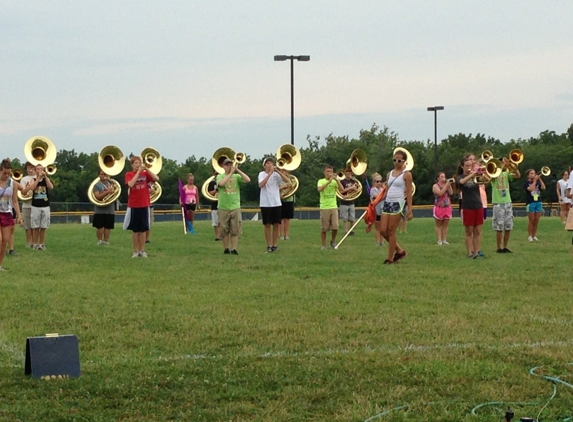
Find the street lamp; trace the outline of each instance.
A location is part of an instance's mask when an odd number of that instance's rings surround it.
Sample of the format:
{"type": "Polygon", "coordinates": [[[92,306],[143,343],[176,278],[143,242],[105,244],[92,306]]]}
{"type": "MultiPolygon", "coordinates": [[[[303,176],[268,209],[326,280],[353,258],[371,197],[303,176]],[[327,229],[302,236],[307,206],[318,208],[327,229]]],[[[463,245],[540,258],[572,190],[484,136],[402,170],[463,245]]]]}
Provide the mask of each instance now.
{"type": "Polygon", "coordinates": [[[301,61],[309,61],[311,56],[305,55],[294,56],[292,55],[289,56],[285,55],[274,55],[274,61],[283,61],[290,60],[291,64],[290,68],[292,69],[290,73],[291,77],[291,145],[294,145],[294,60],[301,61]]]}
{"type": "Polygon", "coordinates": [[[427,111],[433,111],[434,113],[434,137],[435,143],[434,147],[435,163],[435,174],[437,174],[438,170],[438,164],[437,143],[437,112],[445,109],[444,108],[443,106],[434,106],[432,107],[427,107],[427,111]]]}

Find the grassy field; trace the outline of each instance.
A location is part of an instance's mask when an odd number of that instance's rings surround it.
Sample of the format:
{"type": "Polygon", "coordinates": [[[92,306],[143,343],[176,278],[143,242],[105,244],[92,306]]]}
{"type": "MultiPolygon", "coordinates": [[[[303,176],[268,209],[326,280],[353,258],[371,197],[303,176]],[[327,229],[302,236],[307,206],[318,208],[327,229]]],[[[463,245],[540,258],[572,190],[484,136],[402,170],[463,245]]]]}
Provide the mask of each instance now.
{"type": "Polygon", "coordinates": [[[571,292],[573,269],[571,238],[557,218],[542,218],[537,243],[527,243],[526,220],[518,218],[510,244],[513,254],[497,254],[489,219],[485,225],[482,260],[466,259],[460,219],[452,221],[448,246],[436,246],[432,219],[414,219],[399,239],[410,255],[396,265],[382,266],[387,249],[375,247],[373,238],[361,229],[337,250],[320,250],[319,221],[293,221],[290,241],[280,241],[278,253],[266,254],[261,222],[245,222],[237,256],[223,255],[221,242],[215,242],[212,229],[205,221],[196,224],[197,235],[183,235],[180,223],[155,223],[147,258],[131,259],[130,233],[114,229],[110,246],[97,246],[94,229],[86,225],[53,225],[48,232],[45,252],[23,249],[23,233],[18,232],[17,255],[4,260],[6,271],[0,274],[0,421],[501,421],[508,404],[519,419],[525,415],[547,421],[564,421],[573,415],[573,322],[571,292]],[[25,338],[55,332],[79,336],[82,376],[76,379],[45,381],[24,376],[25,338]]]}

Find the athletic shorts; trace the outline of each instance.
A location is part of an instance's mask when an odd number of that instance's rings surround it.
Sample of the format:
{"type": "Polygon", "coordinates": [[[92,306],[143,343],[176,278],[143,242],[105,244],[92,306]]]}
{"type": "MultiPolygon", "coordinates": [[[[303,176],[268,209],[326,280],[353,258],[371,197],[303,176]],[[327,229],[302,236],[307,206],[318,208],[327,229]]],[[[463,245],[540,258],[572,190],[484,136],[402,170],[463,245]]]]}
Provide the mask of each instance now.
{"type": "Polygon", "coordinates": [[[34,229],[39,229],[37,228],[45,229],[49,227],[50,223],[50,207],[32,207],[31,212],[31,228],[34,229]]]}
{"type": "Polygon", "coordinates": [[[355,206],[354,204],[346,205],[341,204],[339,207],[340,216],[340,220],[344,221],[353,222],[355,221],[355,206]]]}
{"type": "Polygon", "coordinates": [[[284,219],[293,219],[294,217],[294,201],[289,201],[291,202],[282,202],[281,211],[281,218],[284,219]]]}
{"type": "Polygon", "coordinates": [[[261,207],[261,212],[263,225],[272,225],[281,223],[281,206],[276,206],[274,207],[261,207]]]}
{"type": "Polygon", "coordinates": [[[483,217],[483,207],[478,209],[463,209],[462,218],[463,225],[468,227],[477,226],[483,225],[484,220],[483,217]]]}
{"type": "Polygon", "coordinates": [[[492,229],[495,231],[509,231],[513,229],[513,218],[512,203],[507,203],[505,204],[494,204],[492,210],[492,229]]]}
{"type": "Polygon", "coordinates": [[[452,208],[451,206],[447,207],[440,207],[434,206],[433,211],[433,217],[437,220],[448,220],[452,218],[452,208]]]}
{"type": "Polygon", "coordinates": [[[97,229],[102,229],[100,228],[109,229],[114,229],[115,219],[115,214],[94,214],[93,217],[92,226],[97,229]]]}
{"type": "Polygon", "coordinates": [[[335,208],[330,209],[320,210],[321,232],[327,232],[331,230],[338,230],[339,226],[338,210],[339,209],[335,208]]]}
{"type": "Polygon", "coordinates": [[[11,212],[0,212],[0,227],[9,227],[14,226],[14,219],[11,212]]]}
{"type": "Polygon", "coordinates": [[[537,201],[526,205],[526,212],[531,213],[538,213],[542,212],[542,203],[541,201],[537,201]]]}
{"type": "Polygon", "coordinates": [[[185,204],[185,207],[187,211],[196,211],[196,205],[195,203],[191,203],[189,204],[185,204]]]}
{"type": "Polygon", "coordinates": [[[219,225],[218,212],[217,210],[211,210],[211,223],[213,227],[217,227],[219,225]]]}
{"type": "Polygon", "coordinates": [[[384,201],[384,203],[382,207],[382,214],[396,215],[402,213],[403,210],[405,205],[405,201],[395,202],[388,202],[384,201]]]}
{"type": "Polygon", "coordinates": [[[128,207],[126,213],[124,222],[123,227],[124,230],[130,230],[136,233],[147,232],[150,228],[150,207],[132,208],[128,207]]]}

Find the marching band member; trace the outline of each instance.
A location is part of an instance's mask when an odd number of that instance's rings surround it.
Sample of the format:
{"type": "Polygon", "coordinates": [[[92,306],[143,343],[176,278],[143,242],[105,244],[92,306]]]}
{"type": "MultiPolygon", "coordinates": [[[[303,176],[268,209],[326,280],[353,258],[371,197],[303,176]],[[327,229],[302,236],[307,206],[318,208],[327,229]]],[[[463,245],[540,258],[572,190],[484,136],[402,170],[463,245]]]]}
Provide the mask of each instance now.
{"type": "Polygon", "coordinates": [[[396,231],[402,217],[402,213],[407,206],[406,217],[409,221],[413,218],[412,207],[412,175],[410,171],[405,170],[405,165],[407,157],[406,152],[399,150],[395,152],[393,160],[394,164],[394,169],[387,174],[387,191],[382,208],[382,212],[380,224],[380,229],[382,237],[388,242],[388,255],[383,264],[392,264],[406,257],[407,253],[397,242],[396,231]]]}
{"type": "Polygon", "coordinates": [[[562,174],[562,179],[558,180],[556,187],[557,194],[560,207],[560,213],[561,223],[565,224],[568,216],[569,210],[571,207],[572,200],[566,196],[566,191],[568,184],[569,177],[569,173],[566,169],[562,174]]]}
{"type": "Polygon", "coordinates": [[[491,180],[492,198],[493,209],[492,210],[492,227],[496,234],[496,253],[511,253],[512,251],[507,248],[511,231],[513,228],[513,217],[512,202],[510,192],[510,183],[515,179],[519,179],[521,175],[516,165],[511,171],[507,170],[511,164],[509,159],[505,157],[499,160],[504,163],[504,169],[498,177],[491,180]]]}
{"type": "Polygon", "coordinates": [[[453,194],[453,189],[451,183],[447,180],[444,172],[439,172],[436,178],[436,182],[433,186],[432,189],[434,196],[433,216],[435,220],[435,232],[438,245],[448,245],[447,236],[450,221],[452,217],[452,210],[451,197],[453,194]]]}
{"type": "MultiPolygon", "coordinates": [[[[355,201],[342,199],[341,198],[339,208],[340,218],[343,222],[344,230],[346,234],[354,224],[355,218],[355,201]]],[[[340,182],[343,188],[340,192],[344,198],[358,189],[355,180],[352,179],[353,173],[351,168],[346,168],[344,171],[344,178],[340,182]]],[[[348,235],[353,236],[355,232],[352,232],[348,235]]]]}
{"type": "MultiPolygon", "coordinates": [[[[26,236],[26,247],[32,248],[34,243],[33,240],[33,231],[31,225],[31,218],[32,200],[32,196],[29,199],[22,201],[22,205],[21,209],[23,218],[23,226],[25,230],[26,236]]],[[[35,176],[35,167],[31,162],[26,162],[25,165],[26,176],[21,179],[19,184],[19,188],[23,195],[25,187],[27,187],[34,180],[35,176]]]]}
{"type": "MultiPolygon", "coordinates": [[[[215,241],[220,241],[221,239],[219,231],[218,210],[217,212],[218,206],[218,199],[216,200],[210,201],[211,224],[214,230],[215,241]]],[[[216,170],[213,170],[212,174],[215,178],[209,182],[207,190],[211,196],[215,197],[218,193],[218,186],[216,180],[218,174],[216,170]]]]}
{"type": "Polygon", "coordinates": [[[220,233],[223,240],[224,254],[238,255],[237,249],[239,234],[241,233],[242,215],[240,205],[240,185],[243,183],[248,183],[252,180],[234,164],[233,160],[228,158],[223,162],[224,174],[217,175],[218,193],[218,212],[220,233]]]}
{"type": "Polygon", "coordinates": [[[128,204],[123,229],[132,231],[132,241],[133,251],[132,258],[142,257],[147,258],[147,253],[145,252],[146,234],[150,227],[150,197],[149,184],[154,182],[159,181],[159,177],[148,169],[143,165],[141,157],[137,156],[132,156],[130,160],[132,171],[126,173],[125,178],[125,182],[129,189],[128,196],[128,204]]]}
{"type": "MultiPolygon", "coordinates": [[[[96,228],[97,244],[100,245],[108,245],[109,243],[110,230],[114,229],[115,221],[115,203],[111,202],[109,205],[103,206],[95,205],[92,226],[96,228]]],[[[113,185],[109,180],[109,176],[102,170],[99,170],[98,175],[100,179],[95,185],[93,189],[94,197],[99,201],[103,200],[108,195],[113,193],[115,189],[113,185]]]]}
{"type": "Polygon", "coordinates": [[[344,189],[333,170],[332,166],[328,165],[323,168],[324,177],[317,182],[317,189],[320,195],[320,210],[321,232],[321,238],[322,250],[326,249],[326,242],[327,232],[331,230],[331,236],[330,247],[336,248],[336,238],[339,226],[338,213],[338,209],[336,199],[336,194],[337,190],[341,191],[344,189]]]}
{"type": "Polygon", "coordinates": [[[0,271],[4,271],[2,264],[6,254],[7,243],[9,239],[11,230],[14,225],[14,219],[12,213],[13,208],[16,213],[17,223],[22,224],[22,217],[19,206],[17,194],[18,189],[11,177],[12,169],[11,163],[9,159],[3,159],[0,165],[0,271]]]}
{"type": "MultiPolygon", "coordinates": [[[[295,195],[293,194],[286,198],[282,198],[282,192],[281,193],[281,216],[280,235],[280,239],[285,240],[290,240],[290,223],[294,216],[294,207],[295,195]]],[[[288,189],[291,185],[289,178],[289,182],[281,181],[280,186],[281,191],[288,189]]],[[[283,170],[283,172],[288,178],[291,173],[287,170],[283,170]]]]}
{"type": "MultiPolygon", "coordinates": [[[[383,203],[383,199],[375,205],[376,214],[375,227],[374,233],[376,246],[381,246],[385,243],[380,232],[380,223],[383,203]]],[[[372,173],[372,186],[370,190],[370,197],[371,203],[375,203],[374,202],[380,193],[383,187],[383,177],[378,173],[372,173]]]]}
{"type": "Polygon", "coordinates": [[[259,173],[258,177],[258,181],[260,189],[260,206],[265,237],[267,245],[266,253],[278,251],[277,244],[281,220],[281,209],[282,207],[280,195],[280,182],[291,184],[289,178],[282,172],[277,169],[273,157],[266,157],[263,162],[264,170],[259,173]],[[271,224],[272,226],[272,234],[271,231],[271,224]]]}
{"type": "Polygon", "coordinates": [[[524,189],[526,193],[526,209],[528,217],[528,242],[539,241],[536,235],[539,221],[542,211],[542,201],[540,200],[541,190],[545,190],[546,186],[540,176],[533,168],[526,171],[527,179],[524,185],[524,189]]]}
{"type": "Polygon", "coordinates": [[[188,173],[188,179],[187,184],[183,185],[183,190],[185,195],[184,199],[185,203],[184,205],[187,211],[189,218],[186,222],[188,231],[188,233],[195,234],[195,231],[193,226],[195,213],[199,202],[199,194],[197,186],[194,183],[194,177],[193,173],[188,173]]]}
{"type": "Polygon", "coordinates": [[[462,222],[465,228],[465,245],[468,258],[480,258],[484,256],[481,250],[481,237],[484,219],[484,213],[479,188],[480,184],[476,183],[476,177],[480,176],[478,169],[475,165],[475,160],[473,155],[468,155],[462,162],[463,173],[457,176],[456,180],[460,187],[461,192],[463,196],[462,207],[462,222]]]}
{"type": "Polygon", "coordinates": [[[49,193],[48,189],[53,189],[54,185],[46,173],[43,165],[39,164],[35,166],[35,176],[32,182],[27,185],[22,192],[25,196],[29,191],[33,191],[31,214],[31,223],[33,242],[33,249],[38,250],[45,250],[45,238],[46,230],[50,224],[50,206],[49,193]]]}

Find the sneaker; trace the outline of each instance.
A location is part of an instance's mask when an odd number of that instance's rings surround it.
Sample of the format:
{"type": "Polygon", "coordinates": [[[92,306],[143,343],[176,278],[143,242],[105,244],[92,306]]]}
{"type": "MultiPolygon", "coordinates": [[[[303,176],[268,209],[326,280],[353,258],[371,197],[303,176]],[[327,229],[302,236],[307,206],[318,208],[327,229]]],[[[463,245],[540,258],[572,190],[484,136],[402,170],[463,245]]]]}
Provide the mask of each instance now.
{"type": "Polygon", "coordinates": [[[350,231],[349,236],[354,236],[355,235],[354,231],[350,231]]]}
{"type": "Polygon", "coordinates": [[[330,247],[335,249],[337,245],[336,246],[336,242],[332,241],[330,243],[330,247]]]}
{"type": "Polygon", "coordinates": [[[4,268],[0,266],[0,272],[2,271],[6,271],[5,270],[4,268]]]}
{"type": "Polygon", "coordinates": [[[400,253],[395,253],[393,260],[393,262],[396,262],[406,257],[407,256],[407,252],[404,250],[400,253]]]}
{"type": "Polygon", "coordinates": [[[8,255],[15,255],[16,253],[14,249],[12,249],[8,251],[8,255]]]}
{"type": "Polygon", "coordinates": [[[148,258],[148,256],[146,252],[145,251],[141,251],[139,254],[139,256],[144,258],[148,258]]]}
{"type": "Polygon", "coordinates": [[[533,238],[533,241],[538,241],[539,240],[535,235],[533,238]]]}
{"type": "Polygon", "coordinates": [[[33,250],[37,250],[39,249],[39,245],[35,244],[33,244],[32,248],[33,250]]]}
{"type": "Polygon", "coordinates": [[[38,244],[38,250],[46,250],[46,248],[44,244],[40,244],[39,246],[38,244]]]}
{"type": "Polygon", "coordinates": [[[472,259],[476,256],[478,255],[473,256],[475,255],[472,253],[471,253],[467,255],[467,258],[472,259]]]}
{"type": "Polygon", "coordinates": [[[484,256],[483,252],[480,250],[479,252],[478,250],[477,256],[481,258],[485,257],[484,256]]]}
{"type": "Polygon", "coordinates": [[[287,238],[284,236],[280,236],[279,238],[280,240],[284,240],[287,238]]]}
{"type": "Polygon", "coordinates": [[[533,242],[533,237],[532,236],[528,236],[528,240],[529,242],[533,242]]]}
{"type": "Polygon", "coordinates": [[[230,254],[234,255],[238,255],[238,254],[237,250],[232,250],[231,249],[230,254]]]}
{"type": "Polygon", "coordinates": [[[146,240],[145,242],[146,244],[150,244],[150,240],[146,240]]]}
{"type": "Polygon", "coordinates": [[[442,240],[442,245],[449,245],[449,242],[446,240],[442,240]]]}
{"type": "Polygon", "coordinates": [[[136,258],[139,257],[139,254],[136,250],[134,253],[133,251],[132,258],[136,258]]]}
{"type": "MultiPolygon", "coordinates": [[[[328,248],[326,246],[322,246],[321,249],[321,250],[325,250],[328,248]]],[[[573,245],[573,241],[572,239],[572,243],[573,245]]]]}
{"type": "Polygon", "coordinates": [[[480,259],[484,256],[480,256],[479,254],[475,254],[473,257],[473,259],[478,259],[478,258],[480,259]]]}
{"type": "Polygon", "coordinates": [[[275,252],[278,251],[278,247],[276,246],[272,246],[271,248],[271,252],[275,252]]]}
{"type": "Polygon", "coordinates": [[[215,241],[221,241],[221,239],[219,238],[215,238],[215,241]]]}
{"type": "Polygon", "coordinates": [[[496,253],[505,253],[504,249],[498,248],[496,251],[496,253]]]}
{"type": "Polygon", "coordinates": [[[102,245],[103,243],[103,241],[102,240],[98,240],[97,245],[102,245]]]}
{"type": "Polygon", "coordinates": [[[107,241],[102,241],[102,245],[109,245],[109,242],[107,241]]]}
{"type": "Polygon", "coordinates": [[[507,248],[503,248],[503,253],[513,253],[512,251],[507,248]]]}
{"type": "Polygon", "coordinates": [[[227,247],[224,251],[224,254],[230,254],[230,251],[227,247]]]}
{"type": "Polygon", "coordinates": [[[441,246],[442,245],[442,241],[440,240],[438,240],[437,243],[437,245],[441,246]]]}
{"type": "Polygon", "coordinates": [[[271,253],[273,252],[273,248],[270,246],[268,246],[266,251],[267,253],[271,253]]]}
{"type": "Polygon", "coordinates": [[[385,264],[392,264],[396,261],[391,261],[387,259],[382,263],[385,264]]]}
{"type": "Polygon", "coordinates": [[[290,237],[289,236],[285,236],[284,239],[285,240],[290,240],[290,237]]]}

